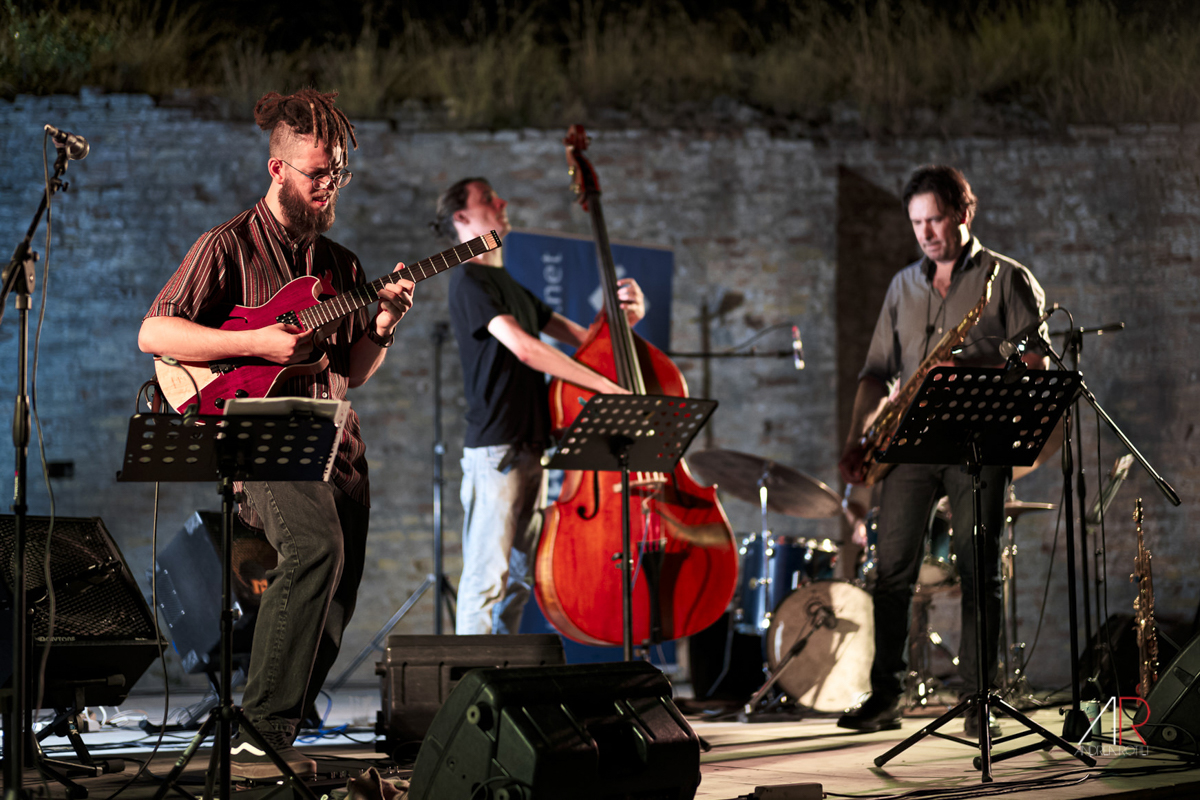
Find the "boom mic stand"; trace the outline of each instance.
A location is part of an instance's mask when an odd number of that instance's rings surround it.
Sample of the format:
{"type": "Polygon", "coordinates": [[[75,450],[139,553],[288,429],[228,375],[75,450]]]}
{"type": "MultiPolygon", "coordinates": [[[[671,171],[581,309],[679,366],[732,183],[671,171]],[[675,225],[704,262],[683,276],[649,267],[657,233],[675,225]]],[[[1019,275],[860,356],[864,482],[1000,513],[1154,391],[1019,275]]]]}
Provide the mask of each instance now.
{"type": "Polygon", "coordinates": [[[15,454],[14,500],[11,507],[14,514],[13,597],[11,618],[12,642],[12,688],[9,702],[4,706],[3,721],[4,799],[9,800],[24,796],[23,781],[26,758],[38,766],[31,728],[27,663],[29,636],[25,584],[27,457],[30,434],[30,408],[26,382],[28,371],[28,314],[31,294],[34,290],[36,254],[30,248],[33,237],[54,193],[68,190],[69,184],[61,179],[67,168],[68,157],[66,149],[59,148],[50,180],[43,192],[40,204],[23,240],[18,244],[3,274],[0,292],[0,321],[10,292],[15,294],[18,313],[18,338],[16,399],[12,429],[12,437],[15,454]]]}
{"type": "MultiPolygon", "coordinates": [[[[1078,634],[1076,606],[1074,552],[1074,512],[1071,491],[1071,480],[1074,460],[1070,451],[1070,418],[1064,422],[1063,473],[1064,515],[1066,522],[1069,621],[1072,687],[1072,705],[1064,721],[1064,737],[1077,742],[1088,731],[1089,721],[1080,708],[1081,696],[1079,674],[1078,634]]],[[[1106,412],[1081,378],[1078,395],[1074,403],[1074,412],[1078,414],[1078,398],[1083,398],[1142,466],[1165,497],[1175,506],[1182,504],[1179,496],[1166,480],[1157,472],[1106,412]]],[[[1061,371],[1067,369],[1062,358],[1040,332],[1036,331],[1029,336],[1031,341],[1041,346],[1061,371]]]]}
{"type": "Polygon", "coordinates": [[[456,614],[456,590],[445,575],[443,563],[443,496],[444,486],[443,459],[446,449],[443,436],[441,390],[441,349],[449,333],[449,322],[437,321],[433,328],[433,435],[433,572],[426,575],[423,581],[413,593],[377,632],[371,640],[356,656],[343,672],[329,684],[328,691],[335,691],[344,685],[357,668],[374,652],[381,651],[384,639],[402,618],[429,589],[433,588],[434,606],[433,631],[435,635],[443,635],[442,607],[444,603],[453,626],[456,614]]]}

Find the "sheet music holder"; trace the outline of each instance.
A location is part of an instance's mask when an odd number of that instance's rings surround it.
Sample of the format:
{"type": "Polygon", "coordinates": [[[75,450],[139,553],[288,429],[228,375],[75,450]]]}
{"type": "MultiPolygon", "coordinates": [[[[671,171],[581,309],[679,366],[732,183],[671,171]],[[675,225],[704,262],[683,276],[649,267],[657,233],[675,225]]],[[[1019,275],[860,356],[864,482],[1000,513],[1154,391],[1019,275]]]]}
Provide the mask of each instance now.
{"type": "MultiPolygon", "coordinates": [[[[981,482],[980,472],[983,466],[1031,466],[1081,387],[1081,376],[1078,372],[1030,370],[1021,375],[995,368],[939,367],[929,372],[885,451],[880,455],[880,462],[918,464],[963,464],[972,478],[973,515],[975,522],[972,539],[976,554],[983,552],[981,482]]],[[[1096,761],[1062,738],[1039,725],[991,692],[988,685],[985,642],[987,638],[982,558],[974,558],[977,665],[977,691],[930,724],[873,761],[878,768],[929,734],[975,747],[972,742],[937,731],[974,705],[979,715],[979,756],[975,761],[983,782],[991,782],[991,735],[988,722],[990,710],[994,707],[1026,727],[1025,731],[997,741],[1005,741],[1033,733],[1045,740],[1020,752],[1027,752],[1053,744],[1092,767],[1096,761]]],[[[1017,749],[1003,755],[1016,755],[1017,749]]]]}
{"type": "Polygon", "coordinates": [[[671,473],[688,447],[718,405],[715,400],[655,395],[627,395],[603,394],[593,396],[559,440],[557,450],[546,466],[552,469],[596,471],[620,471],[622,476],[622,581],[624,637],[624,660],[632,661],[632,577],[630,515],[630,471],[671,473]]]}
{"type": "Polygon", "coordinates": [[[316,798],[261,736],[232,700],[232,522],[234,510],[233,481],[327,481],[349,409],[348,401],[324,401],[301,398],[268,398],[229,401],[225,415],[202,415],[191,419],[171,414],[137,414],[131,418],[122,470],[117,477],[121,482],[218,482],[222,498],[222,598],[219,702],[154,795],[159,800],[170,791],[204,740],[216,730],[204,797],[214,797],[214,783],[221,799],[228,800],[232,795],[230,748],[233,722],[238,722],[240,732],[268,754],[297,794],[305,800],[316,798]]]}

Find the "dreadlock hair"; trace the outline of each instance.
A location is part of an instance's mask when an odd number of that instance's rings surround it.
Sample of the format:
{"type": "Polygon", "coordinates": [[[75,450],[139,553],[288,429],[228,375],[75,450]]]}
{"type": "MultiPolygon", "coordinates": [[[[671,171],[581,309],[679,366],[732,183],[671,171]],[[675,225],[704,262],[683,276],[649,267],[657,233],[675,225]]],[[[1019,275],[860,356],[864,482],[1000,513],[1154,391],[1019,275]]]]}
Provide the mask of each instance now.
{"type": "Polygon", "coordinates": [[[257,103],[254,112],[255,123],[262,129],[270,132],[270,152],[273,157],[280,157],[299,137],[312,136],[314,148],[322,143],[345,154],[347,138],[357,150],[357,143],[354,128],[344,113],[333,105],[338,92],[322,93],[312,88],[305,88],[291,95],[283,96],[276,92],[268,92],[257,103]]]}
{"type": "Polygon", "coordinates": [[[477,177],[468,177],[458,181],[445,190],[439,195],[436,206],[436,219],[428,224],[435,235],[457,244],[459,240],[458,234],[453,222],[453,215],[467,206],[469,191],[469,185],[477,182],[491,186],[487,178],[477,177]]]}

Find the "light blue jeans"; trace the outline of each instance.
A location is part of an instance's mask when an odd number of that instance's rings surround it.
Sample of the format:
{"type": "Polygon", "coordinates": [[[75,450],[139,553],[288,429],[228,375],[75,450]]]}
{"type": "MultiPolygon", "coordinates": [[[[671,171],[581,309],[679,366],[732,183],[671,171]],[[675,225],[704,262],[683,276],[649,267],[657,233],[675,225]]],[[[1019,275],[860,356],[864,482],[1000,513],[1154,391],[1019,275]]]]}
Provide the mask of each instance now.
{"type": "Polygon", "coordinates": [[[540,532],[545,495],[545,474],[540,461],[543,452],[530,448],[520,449],[501,472],[498,468],[511,448],[507,445],[464,448],[461,461],[463,477],[460,495],[464,510],[464,522],[462,538],[463,568],[457,592],[456,635],[516,633],[519,629],[522,610],[531,593],[536,542],[540,532]]]}

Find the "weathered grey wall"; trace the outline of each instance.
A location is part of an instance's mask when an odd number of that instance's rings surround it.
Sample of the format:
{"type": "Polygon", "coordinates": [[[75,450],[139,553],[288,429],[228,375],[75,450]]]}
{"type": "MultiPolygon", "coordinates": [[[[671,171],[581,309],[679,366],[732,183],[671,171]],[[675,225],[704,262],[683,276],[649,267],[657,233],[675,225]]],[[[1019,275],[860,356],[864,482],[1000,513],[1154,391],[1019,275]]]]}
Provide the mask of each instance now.
{"type": "MultiPolygon", "coordinates": [[[[1077,130],[1057,139],[826,141],[778,139],[759,129],[718,133],[667,131],[596,132],[591,152],[605,189],[611,236],[671,246],[676,254],[673,347],[693,351],[698,345],[697,309],[726,291],[742,292],[746,301],[713,324],[714,347],[730,346],[768,325],[795,319],[803,328],[809,367],[799,374],[783,359],[720,361],[713,366],[713,396],[723,404],[715,421],[715,445],[776,459],[837,485],[835,289],[837,175],[840,164],[895,193],[915,165],[940,160],[961,166],[982,200],[976,229],[985,243],[1032,266],[1052,299],[1071,309],[1079,326],[1125,320],[1126,332],[1087,340],[1084,367],[1089,384],[1104,406],[1185,499],[1181,508],[1170,508],[1139,469],[1118,500],[1108,527],[1110,611],[1129,610],[1133,534],[1128,515],[1135,495],[1146,497],[1148,541],[1154,550],[1159,614],[1191,623],[1199,595],[1193,516],[1200,473],[1195,431],[1200,359],[1189,343],[1200,293],[1200,130],[1167,128],[1077,130]]],[[[21,97],[0,107],[0,226],[13,246],[36,208],[41,178],[41,126],[47,122],[88,136],[93,152],[69,169],[70,190],[56,199],[48,303],[41,347],[38,402],[48,459],[75,461],[75,477],[53,483],[59,515],[102,516],[140,578],[150,563],[153,487],[114,483],[137,387],[151,375],[150,360],[136,350],[138,322],[154,295],[199,233],[250,206],[266,188],[264,136],[253,126],[195,119],[187,110],[158,108],[145,96],[21,97]]],[[[426,229],[437,191],[464,174],[486,174],[509,202],[514,226],[587,233],[587,223],[568,190],[559,131],[414,132],[370,121],[359,125],[354,182],[344,191],[332,236],[358,253],[372,278],[443,248],[426,229]]],[[[368,441],[374,497],[370,556],[357,614],[344,649],[354,654],[431,570],[432,326],[445,317],[447,281],[435,279],[419,286],[418,299],[379,375],[351,395],[368,441]]],[[[457,492],[462,400],[460,371],[452,342],[444,348],[447,566],[454,579],[459,565],[457,492]]],[[[1022,632],[1032,639],[1054,539],[1053,514],[1022,519],[1018,533],[1022,632]]],[[[1030,673],[1044,687],[1067,678],[1065,574],[1061,543],[1051,574],[1045,624],[1030,673]]],[[[218,507],[214,486],[163,486],[159,542],[170,540],[193,509],[218,507]]],[[[12,396],[16,317],[10,304],[0,331],[0,398],[12,396]]],[[[1057,501],[1061,482],[1054,469],[1044,469],[1016,487],[1024,500],[1057,501]]],[[[838,523],[773,518],[776,531],[838,537],[838,523]]],[[[396,631],[429,633],[432,606],[427,596],[396,631]]],[[[29,491],[33,514],[49,510],[34,447],[29,491]]],[[[732,499],[725,504],[737,530],[759,527],[754,507],[732,499]]],[[[1089,412],[1084,422],[1089,482],[1097,485],[1095,420],[1089,412]]],[[[1104,470],[1119,453],[1112,435],[1102,435],[1104,470]]],[[[693,386],[700,385],[699,363],[682,363],[693,386]]],[[[784,336],[763,342],[765,349],[788,345],[784,336]]]]}

